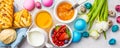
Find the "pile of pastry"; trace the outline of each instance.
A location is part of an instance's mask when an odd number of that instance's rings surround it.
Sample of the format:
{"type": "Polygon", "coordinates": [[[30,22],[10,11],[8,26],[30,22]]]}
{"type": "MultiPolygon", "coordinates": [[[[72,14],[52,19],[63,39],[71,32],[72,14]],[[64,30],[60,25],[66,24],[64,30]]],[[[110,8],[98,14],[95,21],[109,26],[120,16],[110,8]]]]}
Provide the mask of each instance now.
{"type": "Polygon", "coordinates": [[[32,21],[31,16],[31,15],[28,11],[24,9],[19,11],[15,13],[14,14],[14,9],[13,4],[14,0],[0,0],[0,27],[1,31],[0,32],[0,41],[1,41],[5,44],[9,44],[15,40],[16,38],[16,34],[17,36],[15,29],[18,28],[29,27],[30,26],[32,21]]]}

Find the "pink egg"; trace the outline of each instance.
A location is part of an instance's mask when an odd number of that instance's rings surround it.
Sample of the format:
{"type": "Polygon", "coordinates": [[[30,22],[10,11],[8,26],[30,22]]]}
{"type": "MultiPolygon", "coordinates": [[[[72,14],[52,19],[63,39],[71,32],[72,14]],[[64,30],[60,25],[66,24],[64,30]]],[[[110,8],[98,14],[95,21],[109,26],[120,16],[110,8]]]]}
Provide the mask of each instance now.
{"type": "Polygon", "coordinates": [[[116,5],[115,10],[118,12],[120,12],[120,5],[116,5]]]}
{"type": "Polygon", "coordinates": [[[120,17],[119,15],[116,19],[117,23],[120,23],[120,17]]]}
{"type": "Polygon", "coordinates": [[[24,8],[30,11],[34,9],[35,8],[35,4],[34,0],[25,0],[24,4],[24,8]]]}
{"type": "Polygon", "coordinates": [[[53,2],[53,0],[42,0],[43,5],[47,7],[48,7],[52,6],[53,2]]]}
{"type": "Polygon", "coordinates": [[[37,2],[35,3],[37,8],[40,9],[41,9],[41,3],[39,2],[37,2]]]}

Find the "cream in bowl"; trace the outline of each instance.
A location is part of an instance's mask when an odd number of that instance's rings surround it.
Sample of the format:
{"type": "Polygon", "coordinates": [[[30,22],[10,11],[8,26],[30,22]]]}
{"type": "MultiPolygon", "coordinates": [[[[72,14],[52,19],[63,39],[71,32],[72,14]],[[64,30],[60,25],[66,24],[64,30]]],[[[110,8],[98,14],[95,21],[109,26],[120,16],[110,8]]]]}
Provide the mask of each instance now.
{"type": "Polygon", "coordinates": [[[46,36],[46,32],[43,30],[39,28],[35,28],[31,29],[28,33],[27,31],[27,40],[29,44],[35,47],[43,47],[47,39],[46,36]]]}
{"type": "Polygon", "coordinates": [[[69,1],[66,0],[62,1],[64,0],[57,2],[56,7],[55,5],[54,13],[57,20],[63,23],[70,23],[71,22],[76,18],[77,14],[77,10],[75,9],[71,9],[73,5],[73,3],[69,1]]]}
{"type": "Polygon", "coordinates": [[[58,24],[54,26],[53,26],[50,31],[49,33],[49,37],[52,44],[57,47],[65,47],[69,45],[71,43],[72,39],[72,32],[70,28],[70,27],[65,24],[58,24]]]}

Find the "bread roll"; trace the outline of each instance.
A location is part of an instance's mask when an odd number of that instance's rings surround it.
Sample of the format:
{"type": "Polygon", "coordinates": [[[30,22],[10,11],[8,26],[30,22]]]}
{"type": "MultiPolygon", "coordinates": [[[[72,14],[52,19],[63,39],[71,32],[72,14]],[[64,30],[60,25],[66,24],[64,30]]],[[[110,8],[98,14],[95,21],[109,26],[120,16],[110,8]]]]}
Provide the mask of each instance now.
{"type": "Polygon", "coordinates": [[[5,44],[9,44],[13,42],[16,38],[16,31],[13,29],[5,29],[1,31],[0,36],[0,40],[5,44]]]}

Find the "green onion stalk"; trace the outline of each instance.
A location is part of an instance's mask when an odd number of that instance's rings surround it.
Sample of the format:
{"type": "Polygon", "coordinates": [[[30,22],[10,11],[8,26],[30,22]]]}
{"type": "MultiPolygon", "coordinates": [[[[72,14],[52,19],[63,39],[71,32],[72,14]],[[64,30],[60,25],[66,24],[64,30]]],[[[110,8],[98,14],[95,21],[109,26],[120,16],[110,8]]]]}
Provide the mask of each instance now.
{"type": "MultiPolygon", "coordinates": [[[[98,34],[99,34],[103,32],[104,33],[104,36],[106,40],[106,32],[108,30],[109,27],[109,23],[108,23],[108,1],[107,0],[95,0],[93,4],[93,7],[90,9],[89,13],[87,14],[89,18],[88,24],[89,24],[89,29],[88,30],[90,30],[94,22],[94,20],[97,20],[97,23],[95,23],[95,27],[94,27],[94,30],[96,30],[96,33],[97,35],[95,36],[95,34],[92,34],[93,33],[93,31],[90,32],[90,34],[93,38],[97,39],[99,37],[98,34]]],[[[95,31],[94,32],[95,32],[95,31]]]]}

